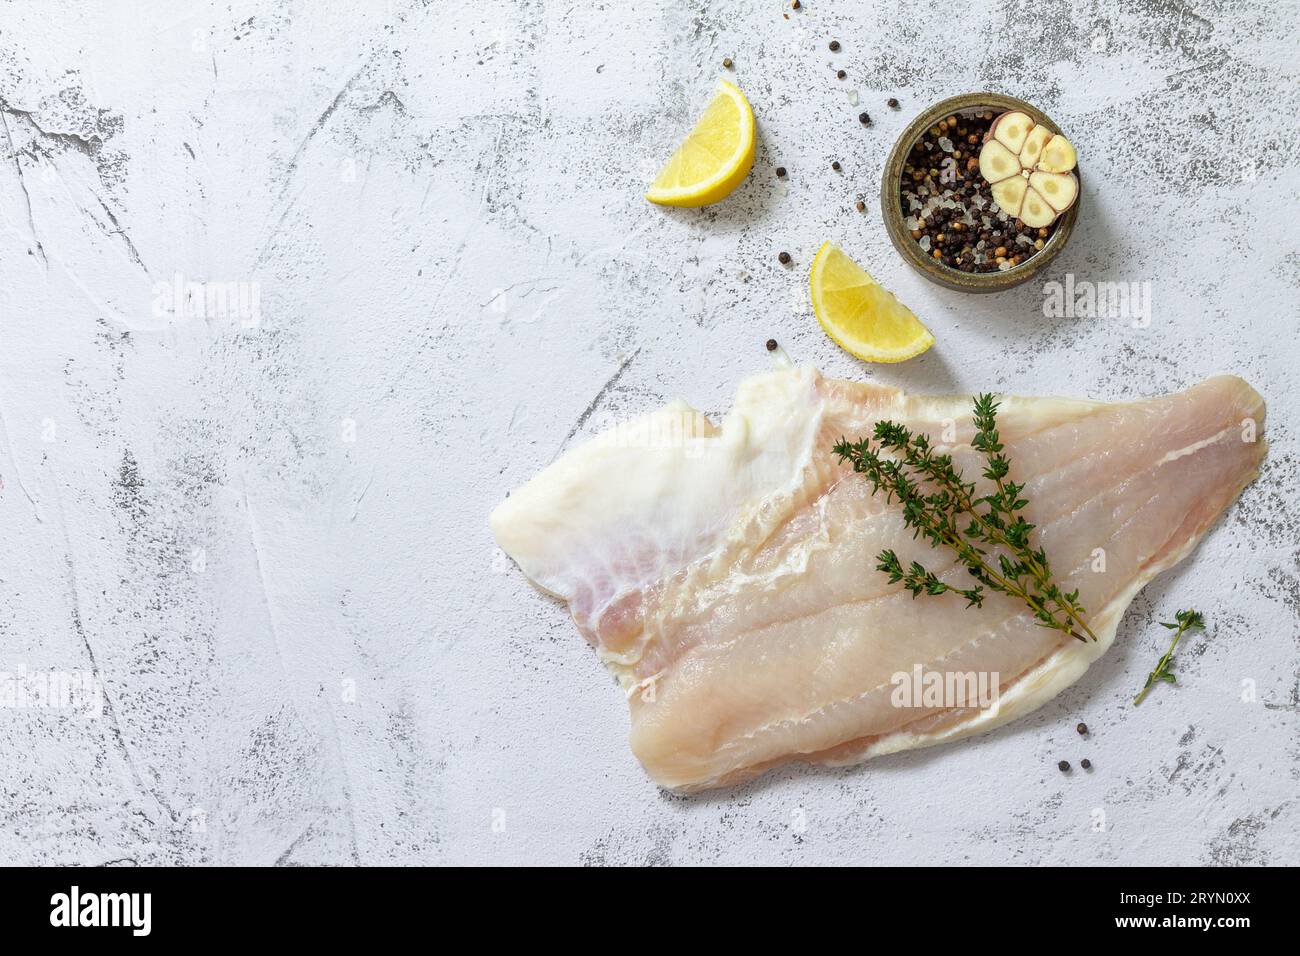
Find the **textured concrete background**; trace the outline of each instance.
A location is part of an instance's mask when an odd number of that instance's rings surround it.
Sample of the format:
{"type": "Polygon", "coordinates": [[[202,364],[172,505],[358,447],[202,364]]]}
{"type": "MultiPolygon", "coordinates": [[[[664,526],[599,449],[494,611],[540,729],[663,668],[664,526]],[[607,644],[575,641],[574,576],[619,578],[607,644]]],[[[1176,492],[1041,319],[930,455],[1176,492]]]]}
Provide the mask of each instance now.
{"type": "Polygon", "coordinates": [[[1297,172],[1297,4],[1152,0],[931,3],[666,3],[29,3],[0,5],[0,671],[99,671],[108,696],[102,718],[40,707],[0,709],[0,863],[126,863],[1300,863],[1300,568],[1297,172]],[[1265,472],[1188,563],[1152,584],[1133,605],[1113,650],[1080,683],[1029,719],[972,742],[876,760],[854,771],[783,770],[745,788],[690,799],[662,794],[646,780],[627,748],[625,702],[558,605],[534,592],[489,539],[487,511],[573,441],[676,396],[720,414],[741,377],[765,366],[767,337],[828,373],[941,392],[1003,391],[1119,399],[1178,389],[1220,370],[1242,374],[1267,396],[1272,448],[1265,472]],[[1086,183],[1077,235],[1045,279],[1149,281],[1152,324],[1043,317],[1041,283],[980,300],[926,286],[889,248],[875,199],[886,150],[907,121],[936,98],[980,88],[1000,89],[1040,104],[1078,144],[1086,183]],[[810,257],[826,238],[837,239],[932,326],[939,345],[902,367],[868,368],[840,351],[815,326],[803,290],[810,257]],[[705,212],[652,209],[639,193],[709,94],[725,55],[757,112],[762,139],[754,174],[729,201],[705,212]],[[157,285],[179,277],[257,292],[257,324],[233,314],[159,315],[157,285]],[[1180,658],[1180,685],[1128,704],[1168,639],[1155,622],[1192,603],[1212,622],[1180,658]],[[1062,776],[1055,761],[1086,757],[1095,769],[1062,776]]]}

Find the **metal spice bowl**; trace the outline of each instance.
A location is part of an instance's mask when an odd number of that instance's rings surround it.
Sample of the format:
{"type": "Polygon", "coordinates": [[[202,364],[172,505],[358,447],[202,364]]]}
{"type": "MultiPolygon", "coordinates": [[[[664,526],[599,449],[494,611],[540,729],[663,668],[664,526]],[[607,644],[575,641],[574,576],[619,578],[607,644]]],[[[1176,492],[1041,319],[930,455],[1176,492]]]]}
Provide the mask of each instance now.
{"type": "MultiPolygon", "coordinates": [[[[902,209],[900,190],[904,167],[913,146],[925,131],[949,115],[992,109],[996,113],[1012,110],[1024,111],[1038,124],[1044,124],[1054,132],[1060,132],[1059,127],[1047,116],[1031,104],[1017,98],[993,92],[976,92],[950,98],[935,104],[916,117],[897,140],[886,162],[881,183],[882,216],[892,243],[909,265],[935,284],[957,291],[984,293],[1004,291],[1031,279],[1060,253],[1070,238],[1083,196],[1079,196],[1072,207],[1058,219],[1044,247],[1018,265],[1004,271],[981,273],[967,273],[938,262],[925,254],[906,227],[907,213],[902,209]]],[[[1073,171],[1079,179],[1082,193],[1082,178],[1078,168],[1073,171]]]]}

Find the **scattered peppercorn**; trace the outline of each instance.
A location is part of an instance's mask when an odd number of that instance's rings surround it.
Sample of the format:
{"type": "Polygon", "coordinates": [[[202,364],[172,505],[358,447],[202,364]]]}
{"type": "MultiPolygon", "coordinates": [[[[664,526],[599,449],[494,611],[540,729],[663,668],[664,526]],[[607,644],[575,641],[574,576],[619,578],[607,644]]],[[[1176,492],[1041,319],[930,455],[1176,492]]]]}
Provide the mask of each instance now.
{"type": "Polygon", "coordinates": [[[862,200],[858,200],[855,205],[856,211],[863,212],[866,208],[866,203],[862,200]]]}
{"type": "Polygon", "coordinates": [[[836,74],[837,78],[841,80],[845,79],[847,75],[846,71],[842,69],[839,69],[836,74]]]}
{"type": "Polygon", "coordinates": [[[1068,761],[1062,760],[1058,764],[1058,769],[1062,772],[1068,772],[1070,769],[1070,765],[1068,761]]]}
{"type": "Polygon", "coordinates": [[[837,161],[832,161],[831,166],[833,170],[837,172],[841,170],[841,164],[837,161]]]}
{"type": "MultiPolygon", "coordinates": [[[[777,350],[778,345],[777,341],[774,339],[768,339],[766,343],[766,348],[769,352],[777,350]]],[[[797,5],[798,0],[795,0],[797,5]]]]}
{"type": "Polygon", "coordinates": [[[729,69],[733,68],[733,62],[731,58],[728,57],[723,59],[722,64],[724,68],[729,69]]]}
{"type": "Polygon", "coordinates": [[[887,100],[887,104],[890,108],[895,109],[899,108],[899,101],[895,98],[892,97],[887,100]]]}
{"type": "Polygon", "coordinates": [[[784,178],[787,174],[787,169],[783,166],[778,166],[775,170],[776,177],[784,178]]]}
{"type": "Polygon", "coordinates": [[[1076,728],[1077,732],[1081,735],[1086,735],[1088,732],[1087,724],[1080,722],[1076,728]]]}
{"type": "Polygon", "coordinates": [[[801,4],[800,0],[792,0],[791,7],[792,5],[792,9],[797,10],[801,9],[801,4]]]}
{"type": "Polygon", "coordinates": [[[864,125],[871,125],[871,118],[868,113],[865,111],[859,114],[859,121],[864,125]]]}
{"type": "Polygon", "coordinates": [[[791,261],[791,255],[787,252],[783,251],[778,254],[778,260],[783,264],[789,264],[791,261]]]}
{"type": "Polygon", "coordinates": [[[829,44],[829,49],[833,52],[837,52],[841,49],[840,44],[837,40],[832,40],[829,44]]]}
{"type": "Polygon", "coordinates": [[[1090,760],[1086,759],[1081,760],[1081,766],[1084,770],[1088,770],[1092,767],[1090,760]]]}

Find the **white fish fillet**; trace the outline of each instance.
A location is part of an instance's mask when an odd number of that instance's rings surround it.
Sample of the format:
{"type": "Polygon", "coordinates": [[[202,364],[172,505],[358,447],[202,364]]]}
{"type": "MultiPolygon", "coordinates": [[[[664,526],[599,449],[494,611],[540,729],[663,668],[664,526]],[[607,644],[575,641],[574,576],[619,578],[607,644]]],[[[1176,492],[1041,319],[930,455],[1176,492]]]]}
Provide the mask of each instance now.
{"type": "Polygon", "coordinates": [[[1171,396],[1124,404],[1004,397],[997,420],[1016,481],[1026,484],[1027,514],[1064,590],[1077,588],[1098,642],[1085,644],[1036,624],[1022,603],[995,593],[977,610],[953,594],[915,599],[875,569],[877,552],[892,547],[906,563],[915,557],[949,583],[971,585],[950,554],[913,539],[898,512],[830,452],[836,439],[869,437],[877,419],[892,419],[941,441],[970,481],[983,470],[971,439],[970,398],[910,396],[891,388],[824,378],[813,369],[786,369],[746,379],[720,428],[680,401],[571,450],[508,498],[490,517],[496,540],[534,583],[567,602],[576,623],[629,693],[632,750],[658,784],[691,791],[741,782],[792,758],[835,766],[984,731],[1032,711],[1071,684],[1108,648],[1129,601],[1150,578],[1181,560],[1256,473],[1265,451],[1262,398],[1240,378],[1218,377],[1171,396]],[[997,707],[896,706],[894,676],[919,666],[926,672],[997,675],[997,707]]]}

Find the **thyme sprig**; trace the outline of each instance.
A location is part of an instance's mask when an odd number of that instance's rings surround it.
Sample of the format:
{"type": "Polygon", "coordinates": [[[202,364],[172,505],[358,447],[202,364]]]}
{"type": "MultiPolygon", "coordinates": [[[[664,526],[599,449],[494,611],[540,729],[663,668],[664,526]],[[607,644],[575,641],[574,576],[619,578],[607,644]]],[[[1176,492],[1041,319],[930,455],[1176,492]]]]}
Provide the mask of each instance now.
{"type": "Polygon", "coordinates": [[[1145,685],[1134,701],[1134,706],[1139,705],[1153,686],[1160,682],[1176,683],[1176,677],[1172,670],[1174,659],[1173,655],[1184,633],[1193,629],[1204,629],[1203,615],[1192,609],[1176,612],[1175,622],[1160,622],[1162,626],[1175,631],[1170,647],[1158,662],[1155,669],[1149,674],[1145,685]]]}
{"type": "Polygon", "coordinates": [[[938,595],[951,591],[967,599],[967,607],[982,607],[985,589],[1017,597],[1028,606],[1041,626],[1057,629],[1081,641],[1097,639],[1085,619],[1077,590],[1066,593],[1054,582],[1046,553],[1030,544],[1034,525],[1024,519],[1024,485],[1010,480],[1010,465],[996,427],[997,404],[992,395],[979,395],[974,402],[975,436],[971,445],[986,456],[983,477],[993,483],[992,492],[977,496],[975,483],[966,482],[949,455],[937,452],[929,437],[887,420],[876,423],[872,438],[849,442],[842,437],[832,451],[871,482],[873,494],[884,493],[887,502],[899,502],[906,526],[938,548],[949,548],[976,583],[966,589],[948,585],[915,560],[906,568],[891,549],[880,552],[877,569],[887,574],[891,583],[901,583],[914,595],[938,595]]]}

